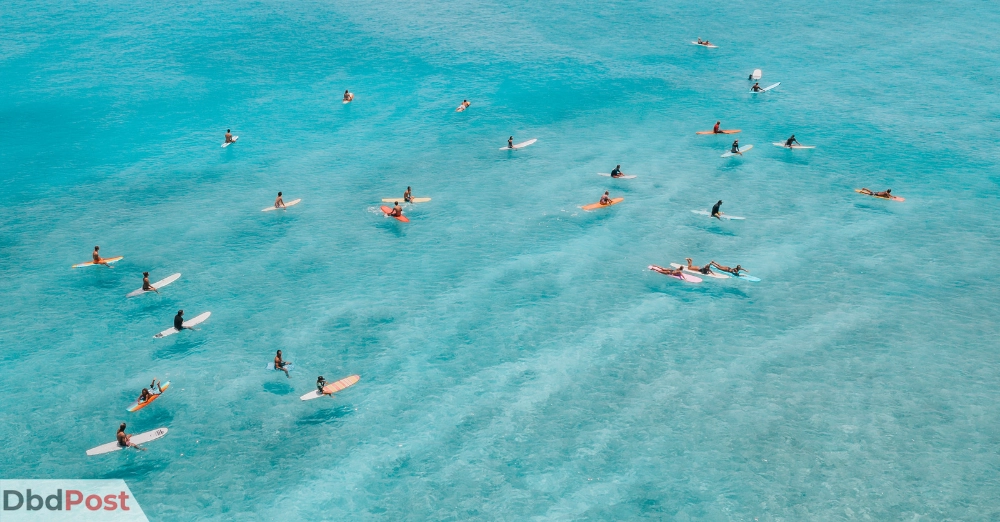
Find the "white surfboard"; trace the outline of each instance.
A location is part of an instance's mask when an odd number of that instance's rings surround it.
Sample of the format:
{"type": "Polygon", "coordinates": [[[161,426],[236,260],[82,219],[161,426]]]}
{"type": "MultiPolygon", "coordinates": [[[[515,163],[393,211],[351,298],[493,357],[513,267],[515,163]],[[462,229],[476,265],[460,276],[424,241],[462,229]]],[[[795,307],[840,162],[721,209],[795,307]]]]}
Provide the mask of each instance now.
{"type": "Polygon", "coordinates": [[[538,139],[531,139],[524,142],[517,144],[513,145],[513,147],[503,147],[498,150],[515,150],[523,148],[531,145],[535,143],[538,139]]]}
{"type": "MultiPolygon", "coordinates": [[[[131,436],[130,441],[135,444],[143,444],[161,438],[167,434],[168,430],[165,426],[154,430],[131,436]]],[[[109,453],[125,449],[125,447],[119,445],[117,441],[113,441],[85,451],[88,456],[92,456],[109,453]]]]}
{"type": "MultiPolygon", "coordinates": [[[[400,196],[396,198],[382,198],[381,202],[393,203],[398,202],[407,203],[400,196]]],[[[422,203],[431,201],[432,198],[420,197],[422,198],[412,198],[408,203],[422,203]]]]}
{"type": "MultiPolygon", "coordinates": [[[[744,217],[735,216],[731,216],[725,213],[721,213],[721,219],[738,220],[744,220],[744,217]]],[[[711,212],[704,210],[691,210],[691,212],[697,214],[711,217],[711,212]]]]}
{"type": "Polygon", "coordinates": [[[780,85],[780,82],[778,82],[773,84],[766,87],[763,87],[761,91],[755,91],[751,90],[750,92],[752,93],[756,93],[765,92],[770,90],[780,85]]]}
{"type": "MultiPolygon", "coordinates": [[[[623,175],[613,179],[634,179],[638,176],[632,175],[623,175]]],[[[603,176],[608,177],[612,177],[610,173],[599,173],[597,174],[603,176]]]]}
{"type": "MultiPolygon", "coordinates": [[[[175,273],[161,280],[151,284],[155,288],[159,290],[177,280],[181,275],[181,273],[175,273]]],[[[127,298],[135,297],[151,291],[142,290],[142,287],[127,294],[127,298]]]]}
{"type": "Polygon", "coordinates": [[[740,153],[727,152],[721,155],[721,157],[725,158],[734,156],[738,156],[743,153],[747,152],[753,148],[753,144],[747,145],[739,149],[740,153]]]}
{"type": "Polygon", "coordinates": [[[755,69],[750,76],[751,81],[752,80],[757,80],[761,79],[762,75],[762,73],[761,69],[755,69]]]}
{"type": "MultiPolygon", "coordinates": [[[[205,312],[181,324],[186,328],[190,328],[203,322],[211,315],[211,312],[205,312]]],[[[155,335],[154,338],[163,338],[177,333],[180,331],[172,327],[155,335]]]]}
{"type": "Polygon", "coordinates": [[[670,266],[676,269],[683,268],[684,272],[688,273],[702,277],[706,277],[722,279],[730,278],[730,276],[723,274],[713,272],[713,273],[706,274],[695,270],[691,270],[685,266],[675,263],[671,263],[670,266]]]}
{"type": "Polygon", "coordinates": [[[711,44],[706,45],[701,43],[699,43],[696,41],[692,41],[691,43],[698,46],[712,48],[717,48],[718,46],[711,44]]]}
{"type": "Polygon", "coordinates": [[[814,149],[816,146],[809,146],[794,144],[789,147],[786,146],[784,142],[773,142],[774,146],[793,149],[814,149]]]}
{"type": "Polygon", "coordinates": [[[221,146],[224,148],[237,141],[238,140],[238,136],[233,136],[233,138],[231,142],[224,142],[221,146]]]}
{"type": "MultiPolygon", "coordinates": [[[[301,202],[301,199],[296,199],[285,203],[285,207],[293,206],[301,202]]],[[[276,207],[272,205],[272,206],[263,209],[262,211],[264,212],[278,210],[284,210],[284,208],[276,207]]]]}

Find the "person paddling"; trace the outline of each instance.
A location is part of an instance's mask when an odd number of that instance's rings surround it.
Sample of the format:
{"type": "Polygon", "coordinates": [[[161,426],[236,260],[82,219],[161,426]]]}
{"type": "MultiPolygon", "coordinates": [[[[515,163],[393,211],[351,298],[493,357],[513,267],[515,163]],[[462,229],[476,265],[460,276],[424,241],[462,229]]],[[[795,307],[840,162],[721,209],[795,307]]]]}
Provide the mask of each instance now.
{"type": "Polygon", "coordinates": [[[708,46],[712,44],[710,42],[706,40],[704,41],[699,37],[698,36],[697,42],[698,44],[708,46]]]}
{"type": "Polygon", "coordinates": [[[795,135],[793,133],[786,141],[784,146],[788,148],[792,148],[793,144],[795,144],[802,145],[795,139],[795,135]]]}
{"type": "Polygon", "coordinates": [[[142,451],[146,451],[146,449],[136,444],[131,442],[131,435],[125,433],[126,423],[121,423],[116,435],[116,439],[118,443],[118,445],[124,448],[132,447],[142,451]]]}
{"type": "Polygon", "coordinates": [[[231,133],[231,129],[227,129],[225,136],[225,143],[231,143],[234,141],[231,133]]]}
{"type": "Polygon", "coordinates": [[[154,376],[154,378],[149,387],[142,390],[138,399],[137,402],[141,404],[141,403],[145,402],[155,396],[163,393],[162,387],[161,387],[159,382],[154,376]],[[155,389],[156,393],[153,393],[155,389]]]}
{"type": "Polygon", "coordinates": [[[616,168],[611,172],[610,176],[613,178],[617,178],[625,175],[621,172],[620,165],[620,164],[616,166],[616,168]]]}
{"type": "Polygon", "coordinates": [[[462,104],[456,109],[456,112],[461,112],[468,108],[471,104],[467,100],[463,100],[462,104]]]}
{"type": "Polygon", "coordinates": [[[866,188],[862,188],[858,190],[860,193],[882,198],[887,198],[891,199],[893,197],[891,193],[891,189],[887,189],[884,191],[878,192],[874,192],[866,188]]]}
{"type": "Polygon", "coordinates": [[[95,246],[93,253],[92,251],[93,264],[97,265],[98,264],[103,265],[109,268],[113,268],[106,260],[99,255],[99,246],[95,246]]]}
{"type": "Polygon", "coordinates": [[[277,197],[274,203],[274,207],[277,208],[286,208],[286,206],[283,201],[282,192],[278,191],[277,197]]]}
{"type": "Polygon", "coordinates": [[[702,267],[699,267],[693,264],[692,258],[685,258],[687,262],[687,269],[691,271],[695,271],[705,275],[714,274],[714,273],[711,269],[711,264],[706,265],[702,267]]]}
{"type": "Polygon", "coordinates": [[[286,377],[290,377],[289,372],[287,366],[291,364],[291,362],[282,360],[282,350],[277,350],[276,355],[274,359],[274,369],[277,370],[283,371],[286,373],[286,377]]]}
{"type": "Polygon", "coordinates": [[[149,280],[149,272],[143,272],[142,290],[147,292],[152,291],[158,293],[158,290],[153,286],[151,284],[149,280]]]}
{"type": "Polygon", "coordinates": [[[724,203],[720,199],[712,208],[712,210],[710,216],[719,219],[721,222],[721,217],[722,213],[720,210],[721,204],[724,203]]]}
{"type": "Polygon", "coordinates": [[[402,216],[403,211],[397,200],[394,204],[394,208],[390,211],[389,216],[392,217],[398,217],[402,216]]]}
{"type": "Polygon", "coordinates": [[[730,267],[722,265],[714,261],[710,261],[709,267],[710,266],[720,269],[719,270],[739,276],[740,275],[740,271],[749,272],[749,271],[743,268],[738,264],[734,267],[730,267]]]}

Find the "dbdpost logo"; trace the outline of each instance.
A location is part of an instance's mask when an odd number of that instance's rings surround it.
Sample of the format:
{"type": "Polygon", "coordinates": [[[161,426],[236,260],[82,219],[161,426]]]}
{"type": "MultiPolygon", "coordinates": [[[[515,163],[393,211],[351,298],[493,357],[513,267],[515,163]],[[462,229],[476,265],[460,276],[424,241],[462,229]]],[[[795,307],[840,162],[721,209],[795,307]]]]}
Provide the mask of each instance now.
{"type": "Polygon", "coordinates": [[[0,513],[0,522],[38,521],[123,522],[148,522],[147,518],[126,484],[122,479],[97,480],[0,480],[0,491],[2,495],[2,509],[0,513]]]}

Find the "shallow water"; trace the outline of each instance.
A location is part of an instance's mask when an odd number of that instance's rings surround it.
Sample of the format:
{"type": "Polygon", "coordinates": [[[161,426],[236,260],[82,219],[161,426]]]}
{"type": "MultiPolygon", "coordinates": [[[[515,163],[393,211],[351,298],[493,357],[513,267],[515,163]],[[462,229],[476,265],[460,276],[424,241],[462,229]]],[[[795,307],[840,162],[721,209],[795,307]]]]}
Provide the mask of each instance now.
{"type": "Polygon", "coordinates": [[[0,382],[0,476],[13,478],[124,477],[151,519],[384,520],[663,519],[685,520],[984,519],[998,517],[998,275],[998,134],[997,13],[989,3],[846,2],[749,4],[385,2],[207,2],[194,6],[118,3],[8,3],[0,8],[0,183],[7,201],[0,213],[0,358],[7,367],[0,382]],[[687,258],[747,266],[762,282],[709,280],[694,286],[645,270],[687,258]],[[109,441],[122,420],[136,433],[166,425],[171,432],[144,452],[85,457],[85,449],[109,441]],[[407,184],[434,201],[406,208],[409,225],[381,217],[379,200],[401,194],[407,184]],[[331,400],[298,401],[321,374],[331,381],[356,372],[362,381],[331,400]],[[213,314],[200,330],[153,340],[179,309],[213,314]],[[755,149],[741,159],[721,159],[731,138],[694,135],[719,120],[755,149]],[[137,414],[124,410],[153,375],[173,383],[168,394],[137,414]],[[145,269],[155,281],[177,271],[183,276],[161,294],[125,300],[145,269]],[[87,259],[95,243],[105,255],[125,255],[113,268],[68,269],[87,259]],[[720,222],[690,213],[718,200],[743,222],[720,222]],[[262,370],[277,348],[297,365],[290,378],[262,370]],[[756,67],[781,87],[750,96],[746,77],[756,67]],[[261,212],[279,190],[304,202],[286,212],[261,212]],[[853,193],[857,187],[892,188],[906,203],[887,202],[853,193]],[[613,208],[582,212],[606,190],[626,200],[613,208]],[[813,151],[788,151],[769,145],[793,133],[813,151]],[[540,141],[520,152],[497,151],[510,136],[540,141]],[[619,163],[635,180],[599,178],[619,163]],[[241,140],[219,148],[227,127],[241,140]],[[357,95],[349,106],[339,102],[346,87],[357,95]],[[689,45],[699,35],[719,49],[689,45]]]}

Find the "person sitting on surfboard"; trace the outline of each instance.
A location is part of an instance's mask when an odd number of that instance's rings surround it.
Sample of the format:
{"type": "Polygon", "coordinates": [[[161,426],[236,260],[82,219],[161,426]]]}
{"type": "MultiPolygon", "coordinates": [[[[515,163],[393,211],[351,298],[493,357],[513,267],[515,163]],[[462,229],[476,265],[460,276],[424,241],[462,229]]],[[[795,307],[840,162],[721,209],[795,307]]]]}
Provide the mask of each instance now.
{"type": "Polygon", "coordinates": [[[599,204],[603,205],[607,205],[611,203],[611,198],[609,197],[609,193],[610,192],[606,191],[599,201],[599,204]]]}
{"type": "Polygon", "coordinates": [[[616,166],[616,168],[611,172],[610,176],[614,178],[622,177],[624,175],[621,171],[620,166],[620,164],[616,166]]]}
{"type": "Polygon", "coordinates": [[[323,376],[319,376],[316,383],[317,389],[320,394],[324,394],[324,388],[327,384],[323,376]]]}
{"type": "Polygon", "coordinates": [[[343,97],[343,101],[345,102],[349,102],[353,100],[354,95],[347,90],[345,88],[345,92],[343,97]]]}
{"type": "Polygon", "coordinates": [[[758,92],[760,92],[764,90],[764,89],[759,86],[759,82],[754,82],[756,83],[752,86],[751,91],[758,92]]]}
{"type": "Polygon", "coordinates": [[[183,325],[184,321],[183,316],[184,310],[178,310],[173,322],[174,328],[179,331],[186,329],[194,329],[190,327],[186,327],[183,325]]]}
{"type": "Polygon", "coordinates": [[[731,148],[731,153],[736,154],[738,154],[742,155],[742,154],[739,149],[738,140],[739,139],[735,140],[734,141],[731,148]]]}
{"type": "Polygon", "coordinates": [[[285,208],[285,204],[284,204],[282,196],[282,192],[278,191],[277,197],[274,203],[274,207],[277,208],[285,208]]]}
{"type": "Polygon", "coordinates": [[[394,202],[394,206],[393,208],[388,215],[391,217],[397,217],[402,216],[402,212],[403,212],[401,207],[398,202],[394,202]]]}
{"type": "Polygon", "coordinates": [[[711,269],[711,264],[706,265],[702,267],[699,267],[693,264],[692,258],[685,258],[687,262],[687,266],[688,270],[695,271],[706,275],[715,273],[711,269]]]}
{"type": "Polygon", "coordinates": [[[131,435],[125,433],[126,423],[121,423],[116,436],[117,441],[119,446],[126,448],[133,447],[140,450],[145,451],[146,449],[130,441],[131,435]]]}
{"type": "Polygon", "coordinates": [[[719,121],[717,121],[713,128],[713,133],[717,133],[715,134],[721,133],[720,126],[721,122],[719,121]]]}
{"type": "Polygon", "coordinates": [[[409,203],[412,202],[412,198],[411,187],[408,186],[403,196],[404,201],[409,203]]]}
{"type": "Polygon", "coordinates": [[[714,266],[722,271],[730,273],[739,276],[741,271],[749,272],[747,270],[742,268],[739,264],[734,267],[730,267],[719,264],[713,260],[708,266],[714,266]]]}
{"type": "Polygon", "coordinates": [[[787,139],[784,146],[792,149],[792,145],[795,144],[802,145],[795,138],[795,137],[794,133],[793,135],[787,139]]]}
{"type": "Polygon", "coordinates": [[[114,268],[110,264],[103,259],[99,254],[99,246],[95,246],[92,256],[93,260],[93,264],[97,265],[98,264],[106,266],[109,268],[114,268]]]}
{"type": "Polygon", "coordinates": [[[149,272],[143,272],[142,290],[147,292],[150,291],[159,292],[156,288],[152,286],[149,280],[149,272]]]}
{"type": "Polygon", "coordinates": [[[513,138],[511,135],[508,140],[508,148],[512,149],[513,147],[513,138]]]}
{"type": "Polygon", "coordinates": [[[234,141],[231,133],[231,129],[227,129],[225,136],[225,143],[230,143],[234,141]]]}
{"type": "Polygon", "coordinates": [[[721,216],[722,214],[720,211],[720,207],[723,202],[720,199],[713,207],[710,216],[721,220],[721,216]]]}
{"type": "Polygon", "coordinates": [[[283,371],[286,373],[286,377],[290,377],[287,365],[292,364],[289,362],[282,359],[282,350],[278,350],[274,359],[274,369],[277,370],[283,371]]]}
{"type": "Polygon", "coordinates": [[[858,190],[860,193],[882,198],[892,198],[891,189],[888,189],[884,191],[878,192],[874,192],[866,188],[862,188],[858,190]]]}

